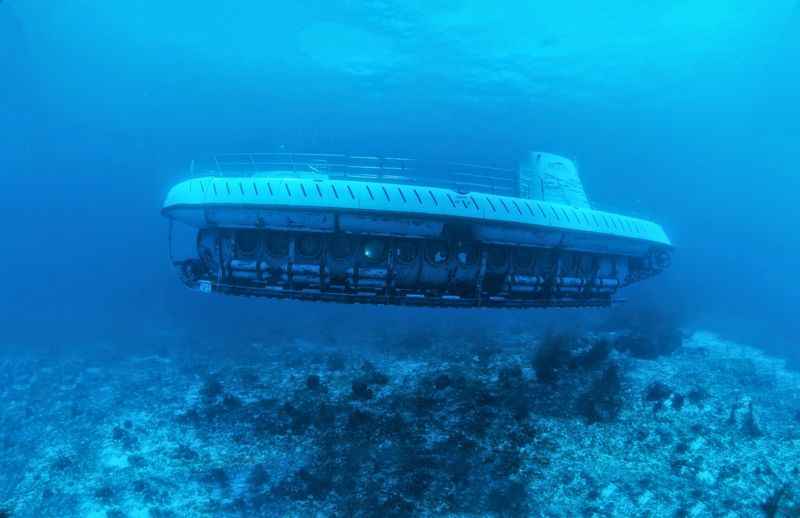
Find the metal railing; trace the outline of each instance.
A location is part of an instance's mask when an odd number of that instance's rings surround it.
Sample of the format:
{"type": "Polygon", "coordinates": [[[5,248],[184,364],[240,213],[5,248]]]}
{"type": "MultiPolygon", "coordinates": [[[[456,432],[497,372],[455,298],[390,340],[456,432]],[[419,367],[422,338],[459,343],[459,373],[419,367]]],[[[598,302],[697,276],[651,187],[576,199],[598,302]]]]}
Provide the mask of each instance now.
{"type": "Polygon", "coordinates": [[[402,183],[451,188],[463,192],[486,192],[503,195],[516,196],[518,192],[517,170],[512,169],[460,163],[427,161],[405,158],[334,154],[284,153],[239,153],[215,155],[209,162],[200,165],[192,164],[192,173],[221,176],[244,175],[268,175],[280,172],[290,172],[294,174],[323,175],[333,179],[370,180],[391,183],[402,183]]]}
{"type": "MultiPolygon", "coordinates": [[[[190,175],[237,176],[262,175],[266,176],[288,171],[294,174],[320,175],[335,179],[344,179],[409,184],[449,188],[459,192],[482,192],[510,196],[520,196],[518,171],[514,169],[461,163],[429,161],[405,158],[336,154],[288,153],[228,153],[214,156],[210,159],[192,163],[190,175]]],[[[593,209],[647,219],[651,216],[640,208],[622,211],[619,207],[608,204],[599,204],[590,199],[590,205],[593,209]]]]}

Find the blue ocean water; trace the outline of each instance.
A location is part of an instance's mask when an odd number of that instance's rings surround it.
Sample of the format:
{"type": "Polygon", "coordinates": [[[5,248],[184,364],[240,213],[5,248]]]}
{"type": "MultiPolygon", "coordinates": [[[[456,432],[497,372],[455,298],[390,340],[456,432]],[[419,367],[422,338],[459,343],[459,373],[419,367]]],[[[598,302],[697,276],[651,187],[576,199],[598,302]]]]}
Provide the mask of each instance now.
{"type": "MultiPolygon", "coordinates": [[[[626,293],[629,308],[656,306],[681,315],[685,333],[703,329],[720,337],[699,346],[712,358],[724,339],[753,346],[741,355],[761,366],[761,352],[799,366],[798,290],[793,285],[800,255],[796,200],[800,187],[800,5],[797,0],[751,1],[490,2],[486,0],[273,2],[4,0],[0,4],[0,219],[4,233],[0,319],[3,449],[0,453],[0,514],[19,516],[158,513],[272,515],[578,515],[672,515],[696,502],[670,500],[651,487],[648,501],[609,507],[599,501],[625,492],[622,482],[597,482],[598,496],[546,511],[524,500],[532,483],[519,467],[486,467],[470,456],[454,494],[438,489],[435,469],[420,472],[385,458],[383,464],[432,482],[392,493],[401,484],[366,484],[366,479],[322,483],[320,474],[284,452],[250,463],[238,452],[234,467],[221,465],[227,445],[246,443],[250,431],[227,430],[226,440],[210,440],[216,454],[181,443],[176,455],[192,467],[158,471],[159,444],[179,441],[171,427],[192,426],[192,436],[203,436],[192,415],[217,432],[229,424],[214,409],[288,398],[287,383],[305,388],[310,364],[331,387],[353,381],[322,368],[344,354],[344,373],[378,370],[405,387],[420,376],[414,355],[434,381],[440,361],[466,369],[473,355],[446,357],[432,341],[480,343],[479,351],[505,347],[526,366],[518,377],[531,381],[529,351],[515,340],[556,327],[589,328],[609,317],[607,310],[522,312],[414,310],[205,297],[182,288],[167,259],[167,224],[158,211],[170,185],[186,177],[190,160],[222,152],[324,152],[415,157],[513,167],[529,150],[547,150],[577,159],[588,195],[602,206],[662,223],[677,247],[671,269],[626,293]],[[81,465],[80,434],[103,429],[104,440],[126,445],[124,463],[106,451],[96,465],[81,465]],[[30,450],[46,438],[44,421],[60,424],[68,452],[30,450]],[[147,420],[148,407],[173,404],[184,420],[147,420]],[[248,394],[239,367],[259,365],[258,395],[248,394]],[[484,478],[512,484],[478,499],[484,478]],[[198,494],[195,507],[166,497],[169,491],[198,494]],[[190,478],[178,489],[157,482],[177,473],[190,478]],[[271,491],[253,489],[263,463],[271,491]],[[295,473],[305,473],[303,488],[287,486],[295,473]],[[48,395],[56,391],[64,407],[55,409],[48,395]],[[162,429],[161,443],[144,432],[162,429]],[[403,358],[392,361],[392,339],[403,358]],[[408,341],[428,344],[415,354],[408,341]],[[112,418],[119,402],[127,414],[112,418]]],[[[714,487],[693,498],[708,504],[697,516],[748,491],[748,481],[724,494],[716,471],[714,487]]],[[[507,358],[469,371],[496,380],[518,378],[507,358]]],[[[723,415],[750,422],[752,406],[719,398],[723,415]]],[[[752,382],[754,402],[783,384],[752,382]]],[[[556,404],[532,403],[532,415],[552,416],[556,404]]],[[[777,475],[764,484],[763,504],[784,479],[777,475]]],[[[703,485],[704,468],[697,467],[683,489],[703,485]]],[[[730,509],[739,517],[762,511],[760,505],[730,509]]],[[[300,401],[275,419],[298,419],[300,401]]],[[[318,437],[304,438],[317,448],[335,447],[318,437]]],[[[444,404],[439,411],[458,416],[461,406],[444,404]]],[[[348,418],[357,429],[369,408],[348,418]]],[[[679,358],[664,368],[684,375],[679,358]]],[[[506,455],[500,440],[487,458],[506,455]]],[[[454,449],[477,447],[469,436],[454,449]]],[[[670,388],[685,397],[698,387],[670,388]]],[[[354,455],[336,467],[367,461],[354,455]]],[[[483,423],[501,429],[516,420],[483,423]]],[[[600,471],[574,475],[604,480],[600,471]]],[[[103,441],[84,447],[96,455],[103,441]]],[[[567,390],[543,392],[567,399],[567,390]]],[[[554,431],[541,424],[539,439],[554,431]]],[[[345,426],[344,438],[359,435],[345,426]]]]}

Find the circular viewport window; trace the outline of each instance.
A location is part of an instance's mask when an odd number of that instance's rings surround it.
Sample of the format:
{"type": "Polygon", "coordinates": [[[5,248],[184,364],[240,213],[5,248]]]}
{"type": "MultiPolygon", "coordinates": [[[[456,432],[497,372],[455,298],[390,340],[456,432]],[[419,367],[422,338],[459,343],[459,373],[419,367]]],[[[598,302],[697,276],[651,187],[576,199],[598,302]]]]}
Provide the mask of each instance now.
{"type": "Polygon", "coordinates": [[[449,255],[448,246],[446,242],[438,241],[429,242],[426,248],[426,258],[431,264],[440,265],[447,262],[449,255]]]}
{"type": "Polygon", "coordinates": [[[363,246],[363,255],[367,262],[372,263],[379,263],[384,260],[386,253],[386,245],[384,241],[377,239],[370,239],[365,242],[363,246]]]}

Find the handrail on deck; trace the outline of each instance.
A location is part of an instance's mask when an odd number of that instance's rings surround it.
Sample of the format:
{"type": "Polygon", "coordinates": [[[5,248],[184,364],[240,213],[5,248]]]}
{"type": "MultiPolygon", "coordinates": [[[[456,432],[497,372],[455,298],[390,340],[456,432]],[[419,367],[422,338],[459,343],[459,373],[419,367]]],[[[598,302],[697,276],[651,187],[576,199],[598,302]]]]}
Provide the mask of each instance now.
{"type": "Polygon", "coordinates": [[[258,174],[281,171],[317,173],[336,179],[376,180],[391,183],[411,183],[445,187],[465,192],[478,190],[498,194],[514,196],[518,194],[517,170],[512,169],[461,163],[425,161],[410,158],[336,154],[285,153],[232,153],[216,155],[206,167],[198,167],[193,161],[193,171],[222,176],[248,174],[258,174]]]}

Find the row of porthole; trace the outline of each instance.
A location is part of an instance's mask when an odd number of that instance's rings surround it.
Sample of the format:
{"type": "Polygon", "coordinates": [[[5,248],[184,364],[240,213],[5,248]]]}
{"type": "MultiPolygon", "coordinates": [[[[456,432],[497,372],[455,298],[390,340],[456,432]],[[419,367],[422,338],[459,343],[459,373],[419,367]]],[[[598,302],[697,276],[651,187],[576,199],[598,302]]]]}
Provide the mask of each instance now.
{"type": "MultiPolygon", "coordinates": [[[[330,254],[334,260],[344,260],[352,257],[357,249],[362,260],[369,264],[379,264],[385,262],[389,252],[390,242],[384,239],[376,238],[368,238],[360,242],[357,238],[340,234],[333,237],[328,244],[330,254]]],[[[424,242],[424,258],[433,265],[445,264],[453,255],[461,266],[473,266],[478,263],[480,256],[479,244],[466,242],[452,243],[437,240],[424,242]]],[[[264,236],[265,251],[272,257],[284,257],[288,256],[290,239],[287,233],[272,233],[264,235],[258,231],[246,230],[236,233],[236,245],[238,253],[244,256],[251,256],[256,254],[264,236]]],[[[491,268],[501,268],[506,266],[511,255],[516,267],[529,268],[535,260],[534,249],[526,247],[514,247],[510,255],[507,247],[493,246],[487,250],[487,265],[491,268]]],[[[322,237],[317,234],[305,234],[297,237],[295,241],[295,252],[298,257],[306,259],[318,259],[322,250],[322,237]]],[[[419,255],[419,243],[413,240],[400,240],[395,242],[397,262],[401,264],[413,264],[419,255]]]]}

